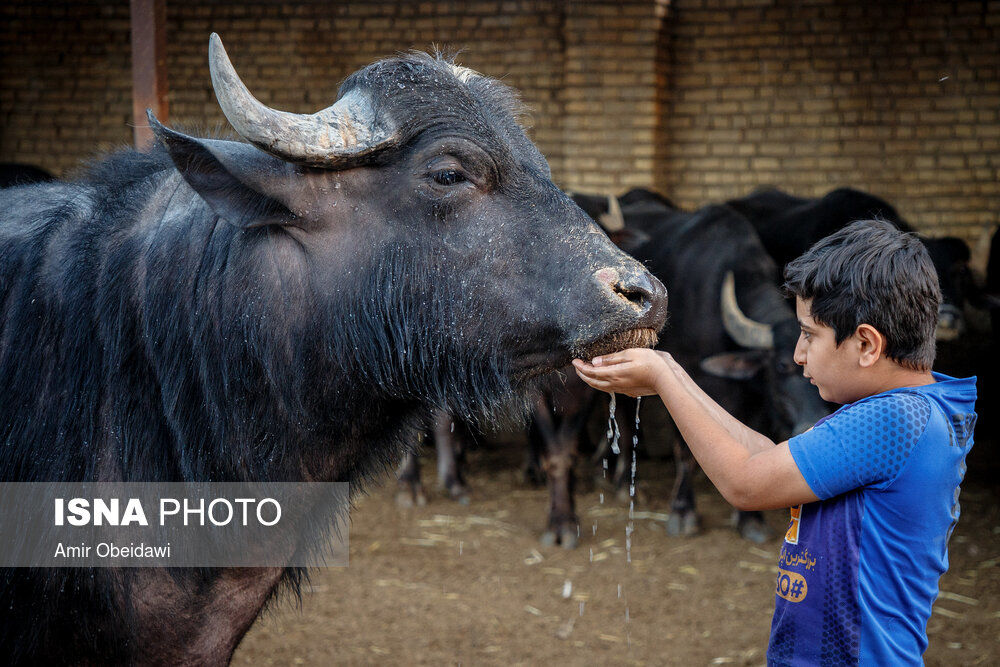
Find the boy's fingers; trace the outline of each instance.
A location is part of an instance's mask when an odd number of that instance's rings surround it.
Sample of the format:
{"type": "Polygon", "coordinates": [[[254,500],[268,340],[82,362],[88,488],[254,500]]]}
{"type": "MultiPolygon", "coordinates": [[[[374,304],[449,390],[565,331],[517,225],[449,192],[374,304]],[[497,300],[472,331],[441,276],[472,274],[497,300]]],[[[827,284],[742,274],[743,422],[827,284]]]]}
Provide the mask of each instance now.
{"type": "Polygon", "coordinates": [[[595,389],[607,391],[611,383],[607,381],[589,377],[578,371],[578,374],[582,380],[595,389]]]}
{"type": "Polygon", "coordinates": [[[612,367],[608,367],[588,365],[575,365],[578,372],[587,377],[605,380],[616,380],[621,372],[629,367],[624,364],[617,364],[612,367]]]}
{"type": "Polygon", "coordinates": [[[624,351],[600,356],[593,359],[592,364],[595,366],[604,366],[617,364],[628,360],[624,351]]]}

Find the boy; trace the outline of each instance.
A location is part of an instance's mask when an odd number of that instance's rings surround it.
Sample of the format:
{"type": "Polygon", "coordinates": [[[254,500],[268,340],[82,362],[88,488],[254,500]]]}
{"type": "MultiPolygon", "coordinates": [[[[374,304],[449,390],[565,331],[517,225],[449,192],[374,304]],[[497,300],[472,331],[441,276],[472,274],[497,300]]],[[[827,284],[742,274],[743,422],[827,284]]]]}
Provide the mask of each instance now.
{"type": "Polygon", "coordinates": [[[805,433],[778,444],[738,422],[699,389],[667,353],[637,348],[574,364],[579,375],[596,389],[633,395],[659,394],[705,473],[730,503],[744,511],[792,507],[792,520],[780,553],[775,609],[768,652],[768,664],[920,664],[927,645],[926,630],[940,575],[948,569],[947,542],[959,514],[958,495],[974,426],[975,378],[957,379],[930,372],[936,350],[934,336],[940,293],[934,268],[920,240],[882,221],[859,221],[822,240],[785,269],[786,289],[795,296],[801,331],[794,358],[825,400],[845,405],[805,433]]]}

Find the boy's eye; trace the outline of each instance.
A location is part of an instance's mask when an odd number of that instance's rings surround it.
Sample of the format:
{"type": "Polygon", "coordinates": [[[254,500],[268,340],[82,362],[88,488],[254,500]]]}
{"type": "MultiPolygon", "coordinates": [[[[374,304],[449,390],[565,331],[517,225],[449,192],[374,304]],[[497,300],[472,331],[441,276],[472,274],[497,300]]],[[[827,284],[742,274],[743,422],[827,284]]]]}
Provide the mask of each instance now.
{"type": "Polygon", "coordinates": [[[454,169],[443,169],[445,170],[434,171],[431,175],[434,181],[443,186],[452,186],[466,181],[467,180],[465,176],[461,171],[454,169]]]}

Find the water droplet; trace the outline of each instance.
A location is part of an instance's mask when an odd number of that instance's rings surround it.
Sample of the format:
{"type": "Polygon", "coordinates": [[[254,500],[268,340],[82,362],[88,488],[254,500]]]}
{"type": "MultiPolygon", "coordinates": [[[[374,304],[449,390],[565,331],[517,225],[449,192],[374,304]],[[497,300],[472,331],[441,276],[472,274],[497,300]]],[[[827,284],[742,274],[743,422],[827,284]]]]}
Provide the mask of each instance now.
{"type": "Polygon", "coordinates": [[[618,443],[620,436],[620,431],[615,417],[616,407],[616,394],[611,392],[609,406],[609,422],[607,436],[611,443],[612,452],[616,455],[620,454],[620,449],[618,443]]]}

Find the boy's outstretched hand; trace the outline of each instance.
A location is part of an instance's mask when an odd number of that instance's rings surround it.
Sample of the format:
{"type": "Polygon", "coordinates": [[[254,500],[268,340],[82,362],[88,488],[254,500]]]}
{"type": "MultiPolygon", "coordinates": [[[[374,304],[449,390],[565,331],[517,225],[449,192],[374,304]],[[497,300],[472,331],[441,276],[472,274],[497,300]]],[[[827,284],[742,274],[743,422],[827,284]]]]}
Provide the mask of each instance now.
{"type": "Polygon", "coordinates": [[[595,358],[591,363],[578,359],[572,362],[579,376],[592,387],[607,392],[623,393],[633,397],[657,394],[663,383],[670,380],[674,372],[671,366],[675,363],[668,353],[642,348],[634,348],[595,358]]]}

